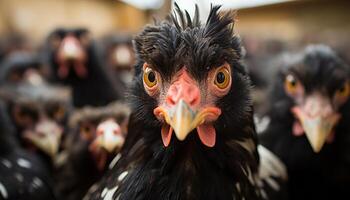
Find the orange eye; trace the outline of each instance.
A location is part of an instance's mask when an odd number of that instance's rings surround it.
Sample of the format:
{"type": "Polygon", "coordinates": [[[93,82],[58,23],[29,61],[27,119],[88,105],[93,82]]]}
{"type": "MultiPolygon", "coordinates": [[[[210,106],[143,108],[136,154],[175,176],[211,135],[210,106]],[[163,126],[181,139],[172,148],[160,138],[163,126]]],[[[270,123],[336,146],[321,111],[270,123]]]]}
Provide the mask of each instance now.
{"type": "Polygon", "coordinates": [[[288,93],[295,93],[297,90],[300,84],[299,81],[292,75],[290,74],[286,76],[285,81],[285,88],[288,93]]]}
{"type": "Polygon", "coordinates": [[[62,119],[65,115],[65,108],[61,105],[59,106],[58,106],[54,114],[55,119],[59,119],[58,120],[62,119]]]}
{"type": "Polygon", "coordinates": [[[226,66],[221,66],[223,67],[218,68],[215,74],[214,84],[220,89],[224,89],[228,87],[230,83],[231,77],[229,71],[226,66]]]}
{"type": "Polygon", "coordinates": [[[152,68],[148,67],[147,66],[144,70],[143,77],[144,82],[147,87],[152,88],[156,85],[157,85],[157,78],[156,73],[152,68]]]}
{"type": "Polygon", "coordinates": [[[91,140],[93,137],[93,128],[92,126],[88,124],[85,124],[80,126],[80,131],[81,137],[85,139],[86,140],[91,140]]]}
{"type": "Polygon", "coordinates": [[[350,94],[350,85],[349,81],[347,81],[338,89],[337,89],[336,93],[336,97],[339,98],[347,98],[350,94]]]}

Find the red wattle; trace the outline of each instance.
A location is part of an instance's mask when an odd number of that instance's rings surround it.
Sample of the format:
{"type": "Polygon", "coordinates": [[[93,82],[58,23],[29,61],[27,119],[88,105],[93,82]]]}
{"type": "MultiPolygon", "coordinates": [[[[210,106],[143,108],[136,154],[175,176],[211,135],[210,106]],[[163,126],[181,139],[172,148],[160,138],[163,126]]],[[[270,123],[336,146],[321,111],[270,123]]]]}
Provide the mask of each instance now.
{"type": "Polygon", "coordinates": [[[304,134],[304,130],[300,123],[301,122],[295,121],[293,125],[292,132],[293,130],[293,135],[296,136],[302,136],[304,134]]]}
{"type": "Polygon", "coordinates": [[[168,125],[163,125],[161,131],[162,140],[165,147],[168,147],[170,143],[172,135],[173,129],[168,125]]]}
{"type": "Polygon", "coordinates": [[[59,64],[58,73],[59,78],[60,78],[62,79],[67,77],[68,75],[68,68],[65,64],[61,64],[60,66],[59,64]]]}
{"type": "Polygon", "coordinates": [[[200,139],[203,144],[209,147],[211,147],[215,146],[216,140],[216,131],[213,125],[211,124],[203,124],[197,127],[197,129],[198,135],[200,139]]]}
{"type": "Polygon", "coordinates": [[[81,78],[83,78],[87,76],[87,71],[85,66],[79,61],[78,60],[75,64],[74,68],[77,75],[81,78]]]}
{"type": "Polygon", "coordinates": [[[326,137],[326,141],[329,145],[330,144],[334,141],[335,137],[335,133],[333,130],[327,138],[326,137]]]}

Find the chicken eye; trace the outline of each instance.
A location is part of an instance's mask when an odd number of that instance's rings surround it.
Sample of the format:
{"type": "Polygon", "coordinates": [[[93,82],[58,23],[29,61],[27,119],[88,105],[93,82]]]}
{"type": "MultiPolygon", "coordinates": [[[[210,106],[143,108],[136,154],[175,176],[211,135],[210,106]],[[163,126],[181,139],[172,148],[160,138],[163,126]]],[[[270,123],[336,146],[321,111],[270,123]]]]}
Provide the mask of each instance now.
{"type": "Polygon", "coordinates": [[[157,81],[156,72],[152,69],[148,67],[144,70],[143,78],[144,82],[145,83],[147,87],[151,88],[155,86],[157,83],[157,81]]]}
{"type": "Polygon", "coordinates": [[[336,97],[343,98],[347,98],[350,94],[350,85],[348,81],[346,82],[338,89],[337,89],[336,93],[336,97]]]}
{"type": "Polygon", "coordinates": [[[81,125],[80,128],[80,133],[83,138],[87,140],[90,140],[93,136],[93,127],[89,126],[91,125],[86,124],[85,125],[81,125]]]}
{"type": "Polygon", "coordinates": [[[295,93],[298,87],[299,83],[298,80],[292,75],[290,74],[286,76],[285,81],[285,88],[288,93],[295,93]]]}
{"type": "Polygon", "coordinates": [[[230,82],[230,74],[228,69],[224,66],[225,67],[220,67],[217,71],[216,73],[214,82],[215,84],[219,89],[223,89],[227,88],[230,82]]]}
{"type": "Polygon", "coordinates": [[[54,113],[54,117],[53,115],[54,118],[59,120],[63,118],[65,115],[65,109],[64,107],[60,105],[60,106],[57,107],[54,113]]]}

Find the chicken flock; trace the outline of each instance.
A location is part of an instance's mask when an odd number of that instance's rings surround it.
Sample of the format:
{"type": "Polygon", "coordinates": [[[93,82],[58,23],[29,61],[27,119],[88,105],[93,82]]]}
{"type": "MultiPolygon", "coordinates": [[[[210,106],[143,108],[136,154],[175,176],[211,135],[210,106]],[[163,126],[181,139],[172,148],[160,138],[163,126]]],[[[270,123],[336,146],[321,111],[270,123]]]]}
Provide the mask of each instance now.
{"type": "Polygon", "coordinates": [[[59,28],[49,33],[42,48],[36,52],[15,48],[1,56],[0,69],[0,199],[21,200],[33,199],[44,200],[90,200],[189,200],[193,199],[226,200],[262,200],[345,199],[350,193],[350,68],[330,47],[324,45],[309,45],[297,52],[291,52],[277,58],[268,76],[263,74],[253,75],[269,83],[262,113],[254,110],[252,88],[256,83],[251,81],[249,67],[245,65],[244,48],[240,38],[234,30],[235,22],[235,11],[222,12],[219,6],[212,6],[207,21],[200,21],[200,13],[197,6],[193,17],[175,4],[175,9],[166,19],[147,26],[133,38],[126,36],[113,36],[102,42],[93,39],[89,30],[82,28],[59,28]]]}

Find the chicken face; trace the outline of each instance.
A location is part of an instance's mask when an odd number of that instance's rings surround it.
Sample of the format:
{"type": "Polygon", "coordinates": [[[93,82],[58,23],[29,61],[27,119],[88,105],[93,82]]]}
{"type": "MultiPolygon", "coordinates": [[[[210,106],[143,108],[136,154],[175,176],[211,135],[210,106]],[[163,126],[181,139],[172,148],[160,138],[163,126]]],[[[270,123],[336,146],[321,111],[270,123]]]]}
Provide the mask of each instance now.
{"type": "MultiPolygon", "coordinates": [[[[221,113],[221,109],[215,105],[218,98],[219,98],[227,94],[231,86],[231,68],[227,62],[221,66],[210,71],[204,87],[200,87],[200,84],[190,76],[185,66],[176,74],[171,82],[164,85],[169,85],[159,94],[159,98],[163,100],[159,102],[160,105],[154,109],[154,113],[158,119],[164,123],[162,127],[162,138],[164,146],[168,146],[170,142],[173,130],[176,136],[180,141],[184,140],[189,133],[194,129],[196,129],[199,137],[203,144],[209,147],[215,146],[216,132],[213,126],[213,122],[217,120],[221,113]]],[[[145,64],[143,69],[144,77],[144,85],[148,93],[152,95],[156,92],[158,84],[157,78],[154,78],[156,85],[150,84],[153,79],[152,75],[156,77],[159,76],[154,72],[145,64]]]]}
{"type": "Polygon", "coordinates": [[[16,124],[20,127],[21,131],[21,137],[37,148],[53,158],[57,153],[59,149],[62,136],[64,128],[64,123],[63,123],[66,113],[66,105],[59,103],[53,103],[55,108],[51,108],[46,104],[46,109],[42,110],[40,106],[32,106],[35,105],[33,102],[29,104],[27,103],[23,103],[17,102],[13,109],[13,114],[16,124]]]}
{"type": "Polygon", "coordinates": [[[17,131],[20,141],[28,147],[37,151],[42,152],[52,158],[54,158],[59,150],[68,114],[70,109],[71,98],[71,94],[69,89],[65,87],[46,85],[47,84],[37,85],[31,85],[27,83],[20,84],[16,84],[6,85],[0,89],[0,96],[4,98],[9,104],[9,113],[12,118],[15,125],[16,125],[17,131]]]}
{"type": "Polygon", "coordinates": [[[215,126],[222,127],[237,120],[235,114],[239,113],[246,114],[250,109],[246,102],[250,103],[249,95],[245,92],[250,83],[246,78],[244,69],[239,61],[241,55],[238,36],[234,36],[232,28],[233,18],[232,13],[227,13],[221,17],[217,16],[210,17],[206,27],[200,28],[196,27],[198,22],[195,18],[181,24],[173,17],[174,27],[166,23],[159,27],[147,27],[144,32],[135,39],[136,49],[142,59],[138,65],[140,72],[138,79],[144,92],[146,96],[141,99],[149,98],[154,104],[148,108],[155,117],[156,121],[161,127],[161,136],[164,147],[171,145],[172,135],[175,135],[178,141],[184,141],[190,133],[197,134],[201,143],[207,147],[214,147],[217,140],[217,130],[215,126]],[[239,95],[242,99],[237,98],[239,95]]]}
{"type": "Polygon", "coordinates": [[[91,41],[88,31],[84,29],[76,29],[70,30],[62,29],[58,29],[51,34],[49,38],[49,43],[50,47],[53,51],[53,59],[57,65],[57,69],[55,69],[55,73],[58,78],[63,79],[67,79],[67,78],[71,72],[77,77],[81,79],[86,78],[88,74],[88,70],[86,66],[87,58],[87,50],[91,41]]]}
{"type": "Polygon", "coordinates": [[[85,147],[95,162],[97,169],[104,170],[106,165],[110,160],[110,158],[115,156],[123,146],[127,130],[127,126],[129,110],[126,106],[117,102],[108,106],[104,107],[96,108],[87,107],[80,110],[75,111],[70,120],[70,125],[72,129],[77,131],[79,139],[79,142],[83,142],[87,146],[85,147]]]}
{"type": "Polygon", "coordinates": [[[252,102],[249,95],[250,87],[250,80],[241,61],[241,48],[239,39],[233,32],[234,19],[231,12],[223,13],[219,12],[220,5],[211,8],[207,22],[203,25],[199,21],[197,6],[193,20],[187,12],[182,12],[175,3],[175,13],[166,20],[146,27],[134,40],[135,50],[137,59],[133,83],[129,97],[132,108],[126,141],[117,162],[109,173],[103,178],[98,187],[93,189],[89,198],[96,199],[103,197],[107,188],[112,191],[113,197],[123,199],[243,199],[259,199],[260,193],[256,186],[254,177],[257,177],[259,161],[257,150],[257,144],[252,112],[252,102]]]}
{"type": "Polygon", "coordinates": [[[87,141],[89,144],[89,150],[95,161],[96,165],[99,170],[103,170],[107,162],[108,153],[114,155],[119,151],[122,146],[124,142],[124,136],[125,132],[122,132],[120,125],[112,118],[109,118],[101,120],[96,120],[95,122],[89,121],[82,122],[79,126],[79,132],[81,139],[87,141]]]}
{"type": "Polygon", "coordinates": [[[27,52],[17,52],[12,54],[6,58],[0,71],[0,81],[4,83],[8,83],[15,84],[23,82],[28,82],[32,84],[36,84],[38,85],[43,83],[48,76],[48,70],[41,62],[38,56],[34,54],[27,52]]]}
{"type": "Polygon", "coordinates": [[[347,102],[350,95],[349,72],[345,66],[335,55],[329,48],[319,46],[306,48],[304,56],[299,57],[290,64],[283,73],[284,81],[284,90],[288,97],[292,99],[294,105],[291,107],[291,111],[295,117],[295,121],[293,127],[293,135],[300,136],[305,133],[314,151],[318,153],[326,142],[331,143],[334,138],[334,130],[342,116],[341,111],[341,107],[347,102]]]}

